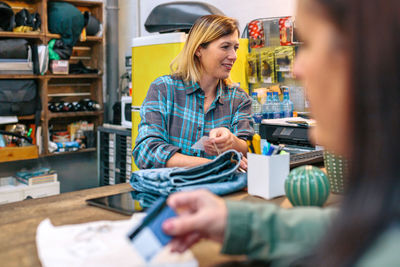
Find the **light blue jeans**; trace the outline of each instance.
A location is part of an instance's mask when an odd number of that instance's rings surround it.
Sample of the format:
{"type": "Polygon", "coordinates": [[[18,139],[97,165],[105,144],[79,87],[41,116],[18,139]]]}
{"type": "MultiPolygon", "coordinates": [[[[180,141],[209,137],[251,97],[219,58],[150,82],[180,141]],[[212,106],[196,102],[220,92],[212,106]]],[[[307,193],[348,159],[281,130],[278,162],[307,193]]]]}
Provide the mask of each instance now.
{"type": "Polygon", "coordinates": [[[153,202],[156,196],[167,196],[172,193],[176,192],[193,190],[202,188],[210,191],[218,195],[225,195],[242,189],[247,186],[247,173],[242,173],[236,170],[240,166],[241,154],[234,150],[228,150],[220,155],[211,162],[191,168],[164,168],[140,170],[132,173],[130,182],[132,186],[137,192],[133,193],[142,204],[147,203],[144,207],[153,202]],[[146,199],[146,193],[150,195],[146,199]],[[139,196],[144,200],[140,201],[139,196]]]}

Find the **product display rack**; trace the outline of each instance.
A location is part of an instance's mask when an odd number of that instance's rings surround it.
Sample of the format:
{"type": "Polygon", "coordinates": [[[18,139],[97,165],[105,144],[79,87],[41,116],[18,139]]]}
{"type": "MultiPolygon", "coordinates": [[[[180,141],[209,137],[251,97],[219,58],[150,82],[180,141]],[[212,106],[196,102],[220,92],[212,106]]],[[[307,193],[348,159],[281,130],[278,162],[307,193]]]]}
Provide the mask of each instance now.
{"type": "Polygon", "coordinates": [[[99,186],[129,182],[131,174],[132,157],[131,152],[132,141],[130,129],[124,129],[121,126],[117,127],[98,127],[97,137],[98,149],[97,155],[98,157],[98,172],[99,186]]]}
{"type": "MultiPolygon", "coordinates": [[[[42,107],[40,125],[42,129],[42,147],[40,155],[38,152],[38,147],[34,146],[32,154],[32,147],[4,148],[0,148],[0,162],[11,161],[35,158],[43,156],[49,156],[67,153],[74,153],[88,151],[94,151],[94,148],[90,148],[71,152],[51,153],[48,151],[49,129],[49,125],[56,125],[66,128],[67,124],[75,121],[86,120],[94,124],[95,129],[102,124],[104,111],[103,100],[103,76],[102,72],[104,68],[104,29],[102,37],[94,36],[87,36],[86,41],[78,41],[74,47],[72,55],[78,55],[78,59],[82,50],[86,53],[83,57],[91,60],[83,60],[85,66],[100,70],[99,74],[78,74],[62,75],[52,74],[49,70],[45,75],[22,74],[0,74],[0,79],[33,79],[37,81],[42,107]],[[67,101],[77,101],[84,98],[89,98],[100,104],[100,109],[96,111],[66,112],[54,113],[48,110],[48,103],[52,101],[62,100],[67,101]],[[23,155],[25,150],[30,154],[26,157],[23,155]],[[20,153],[13,153],[17,149],[20,153]]],[[[4,1],[9,4],[16,13],[23,8],[27,8],[29,12],[36,12],[40,14],[41,20],[41,25],[40,32],[16,33],[12,32],[0,32],[0,39],[11,38],[24,38],[29,40],[38,44],[46,44],[52,39],[56,39],[60,38],[60,34],[53,34],[48,31],[48,15],[47,11],[48,3],[54,1],[50,0],[33,0],[18,1],[8,0],[4,1]]],[[[103,1],[90,1],[68,0],[66,2],[73,4],[82,11],[88,11],[103,24],[103,1]]],[[[17,120],[25,122],[34,123],[34,115],[29,116],[19,116],[17,120]]]]}

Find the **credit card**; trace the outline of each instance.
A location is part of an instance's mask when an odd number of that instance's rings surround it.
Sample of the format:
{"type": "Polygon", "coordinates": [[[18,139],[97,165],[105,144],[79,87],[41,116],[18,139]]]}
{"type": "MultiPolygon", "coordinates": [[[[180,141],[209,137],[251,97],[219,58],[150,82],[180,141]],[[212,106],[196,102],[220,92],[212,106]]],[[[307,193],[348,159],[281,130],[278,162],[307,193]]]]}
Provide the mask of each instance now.
{"type": "Polygon", "coordinates": [[[148,213],[139,226],[132,230],[132,231],[128,236],[132,244],[138,253],[148,262],[162,250],[164,246],[168,244],[172,240],[171,236],[165,234],[162,229],[162,223],[167,219],[172,217],[176,217],[176,213],[166,204],[166,198],[159,198],[154,204],[153,206],[148,209],[148,213]]]}

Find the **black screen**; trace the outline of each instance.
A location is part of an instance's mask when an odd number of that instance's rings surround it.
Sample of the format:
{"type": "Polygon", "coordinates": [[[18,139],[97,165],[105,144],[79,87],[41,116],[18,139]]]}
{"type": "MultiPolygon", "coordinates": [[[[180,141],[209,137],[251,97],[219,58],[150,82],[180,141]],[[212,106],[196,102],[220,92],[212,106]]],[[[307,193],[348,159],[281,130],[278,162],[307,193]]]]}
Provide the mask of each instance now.
{"type": "Polygon", "coordinates": [[[127,215],[131,215],[136,212],[140,212],[144,210],[140,205],[138,201],[132,197],[132,192],[126,192],[118,194],[102,197],[91,199],[86,200],[88,204],[100,207],[107,209],[127,215]]]}

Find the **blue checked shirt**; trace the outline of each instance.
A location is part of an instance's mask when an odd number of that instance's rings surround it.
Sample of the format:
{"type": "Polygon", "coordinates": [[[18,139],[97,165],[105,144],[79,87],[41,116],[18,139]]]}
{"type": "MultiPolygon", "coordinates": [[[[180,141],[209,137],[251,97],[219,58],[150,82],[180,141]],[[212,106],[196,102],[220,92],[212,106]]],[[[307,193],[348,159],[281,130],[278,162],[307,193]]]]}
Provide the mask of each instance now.
{"type": "Polygon", "coordinates": [[[251,112],[251,100],[245,91],[239,88],[220,84],[217,89],[216,98],[205,114],[204,111],[204,93],[198,83],[185,83],[177,77],[168,75],[157,78],[151,85],[140,111],[141,121],[138,127],[138,133],[133,154],[136,165],[141,169],[165,167],[167,162],[174,153],[179,152],[186,155],[210,158],[215,157],[206,155],[204,151],[190,148],[203,136],[208,136],[210,131],[215,128],[226,127],[238,137],[245,140],[254,134],[251,112]]]}

